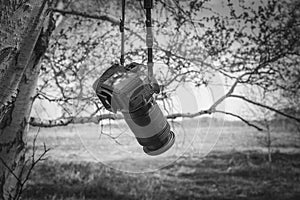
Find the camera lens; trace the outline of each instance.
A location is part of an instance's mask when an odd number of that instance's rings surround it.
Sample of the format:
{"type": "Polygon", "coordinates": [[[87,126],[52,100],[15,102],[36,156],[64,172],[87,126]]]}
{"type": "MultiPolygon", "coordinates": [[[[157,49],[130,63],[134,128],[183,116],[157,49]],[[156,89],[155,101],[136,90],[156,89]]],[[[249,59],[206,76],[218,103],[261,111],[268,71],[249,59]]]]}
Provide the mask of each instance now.
{"type": "Polygon", "coordinates": [[[130,99],[129,106],[129,113],[123,113],[126,121],[132,131],[135,135],[137,140],[143,147],[144,152],[150,155],[159,155],[167,150],[173,145],[175,137],[174,133],[170,130],[170,126],[162,112],[157,104],[151,95],[146,96],[146,93],[143,93],[147,88],[149,86],[145,85],[141,86],[134,91],[130,99]]]}

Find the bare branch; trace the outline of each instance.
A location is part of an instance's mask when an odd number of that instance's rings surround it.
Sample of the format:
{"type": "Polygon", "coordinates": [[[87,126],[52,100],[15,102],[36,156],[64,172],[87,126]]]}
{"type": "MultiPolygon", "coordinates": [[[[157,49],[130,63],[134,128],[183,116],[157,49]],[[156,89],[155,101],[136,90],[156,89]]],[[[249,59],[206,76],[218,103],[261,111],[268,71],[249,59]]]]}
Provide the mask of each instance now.
{"type": "Polygon", "coordinates": [[[36,158],[36,142],[40,129],[38,129],[38,131],[36,135],[34,137],[32,147],[31,164],[30,162],[29,168],[22,181],[21,180],[22,177],[24,172],[24,169],[29,161],[31,160],[29,159],[27,159],[24,164],[21,170],[20,176],[19,180],[20,188],[17,194],[16,195],[15,199],[19,199],[23,192],[25,188],[25,185],[28,181],[31,174],[37,163],[41,162],[42,161],[46,159],[44,159],[45,155],[52,149],[46,147],[45,142],[44,145],[43,153],[39,155],[37,159],[36,158]]]}
{"type": "Polygon", "coordinates": [[[16,179],[20,184],[21,182],[21,180],[19,178],[7,164],[4,160],[0,157],[1,162],[9,171],[16,179]]]}
{"type": "MultiPolygon", "coordinates": [[[[98,124],[100,121],[105,120],[117,120],[124,119],[123,115],[119,114],[101,114],[103,115],[99,115],[92,117],[70,117],[63,119],[43,120],[42,120],[38,118],[31,117],[29,123],[31,126],[47,128],[57,127],[62,126],[66,126],[70,124],[78,124],[93,123],[98,124]]],[[[166,116],[167,119],[186,118],[193,118],[202,115],[206,114],[210,114],[212,113],[208,110],[204,110],[194,113],[177,113],[171,114],[166,116]]]]}
{"type": "Polygon", "coordinates": [[[115,143],[119,145],[122,145],[117,139],[124,133],[120,133],[120,134],[116,136],[112,136],[111,134],[106,133],[102,131],[101,130],[101,135],[103,135],[108,137],[113,140],[114,140],[115,143]]]}
{"type": "Polygon", "coordinates": [[[111,16],[105,15],[94,15],[82,12],[74,11],[75,10],[69,11],[60,9],[52,8],[51,7],[51,11],[60,13],[66,15],[66,14],[68,15],[72,15],[79,16],[81,17],[94,19],[108,21],[114,24],[115,25],[119,25],[119,20],[111,16]]]}
{"type": "Polygon", "coordinates": [[[237,95],[231,95],[228,97],[232,97],[241,99],[254,105],[262,107],[270,110],[281,115],[294,120],[298,122],[299,124],[300,122],[300,118],[298,118],[296,117],[285,113],[272,107],[259,103],[251,100],[243,96],[237,95]]]}
{"type": "Polygon", "coordinates": [[[256,128],[258,131],[263,131],[263,129],[257,126],[249,121],[238,115],[228,112],[217,110],[214,111],[217,113],[221,113],[235,117],[239,119],[245,123],[249,126],[256,128]]]}
{"type": "Polygon", "coordinates": [[[114,120],[119,119],[123,119],[123,116],[120,114],[101,114],[103,115],[99,115],[92,117],[70,117],[63,119],[46,120],[42,120],[38,118],[35,118],[31,117],[29,123],[32,126],[40,127],[49,128],[53,127],[66,126],[70,124],[76,124],[93,123],[98,124],[100,121],[108,119],[114,120]]]}
{"type": "MultiPolygon", "coordinates": [[[[43,121],[39,119],[35,118],[31,118],[30,123],[32,126],[48,128],[60,126],[66,126],[70,124],[76,124],[93,123],[98,124],[100,121],[109,119],[110,120],[119,120],[124,118],[121,114],[102,114],[104,115],[100,115],[92,117],[81,117],[75,118],[77,117],[67,119],[57,120],[45,120],[43,121]]],[[[239,119],[248,125],[255,128],[259,131],[263,131],[263,129],[257,126],[249,121],[238,115],[224,111],[207,109],[208,110],[202,110],[198,112],[194,113],[175,113],[167,115],[166,116],[167,119],[186,118],[194,118],[202,115],[216,113],[221,113],[235,117],[239,119]]],[[[114,139],[118,138],[116,137],[117,138],[112,138],[114,139]]]]}
{"type": "Polygon", "coordinates": [[[243,77],[247,75],[248,75],[248,73],[244,73],[246,74],[243,74],[237,78],[236,79],[236,80],[226,94],[217,100],[209,109],[211,112],[215,111],[216,107],[221,103],[227,98],[234,92],[234,90],[241,79],[243,77]]]}
{"type": "Polygon", "coordinates": [[[201,110],[201,111],[194,113],[177,113],[171,114],[166,116],[167,119],[172,119],[181,118],[179,117],[184,118],[192,118],[202,115],[207,114],[211,114],[211,111],[209,110],[201,110]]]}

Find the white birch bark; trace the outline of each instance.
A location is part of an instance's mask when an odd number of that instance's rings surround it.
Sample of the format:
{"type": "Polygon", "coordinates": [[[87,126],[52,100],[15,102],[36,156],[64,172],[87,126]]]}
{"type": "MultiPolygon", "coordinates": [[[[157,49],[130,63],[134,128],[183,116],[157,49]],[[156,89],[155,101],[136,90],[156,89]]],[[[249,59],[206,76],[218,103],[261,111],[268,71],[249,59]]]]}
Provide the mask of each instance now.
{"type": "Polygon", "coordinates": [[[1,10],[0,21],[0,91],[0,121],[11,103],[18,92],[17,88],[28,63],[40,32],[46,15],[47,7],[47,0],[29,0],[27,3],[17,6],[14,0],[1,0],[0,3],[1,10]]]}
{"type": "Polygon", "coordinates": [[[35,54],[32,54],[31,59],[19,85],[19,92],[13,105],[0,124],[0,156],[1,160],[0,167],[0,174],[1,178],[0,185],[0,193],[3,199],[14,199],[19,191],[19,180],[23,180],[20,173],[24,163],[25,154],[24,150],[26,139],[26,127],[28,124],[28,120],[33,102],[33,96],[35,95],[37,79],[39,74],[40,66],[41,65],[36,63],[39,62],[39,58],[37,58],[35,54]],[[16,179],[10,170],[12,170],[13,172],[19,179],[16,179]]]}
{"type": "Polygon", "coordinates": [[[41,57],[43,56],[47,43],[38,39],[41,34],[42,27],[46,18],[47,7],[48,5],[46,0],[29,0],[26,4],[16,5],[21,1],[13,0],[0,0],[0,5],[1,9],[0,14],[0,199],[15,199],[19,198],[20,182],[22,179],[20,172],[24,164],[25,153],[24,150],[25,145],[26,129],[33,101],[33,96],[35,92],[37,79],[39,74],[41,57]]]}

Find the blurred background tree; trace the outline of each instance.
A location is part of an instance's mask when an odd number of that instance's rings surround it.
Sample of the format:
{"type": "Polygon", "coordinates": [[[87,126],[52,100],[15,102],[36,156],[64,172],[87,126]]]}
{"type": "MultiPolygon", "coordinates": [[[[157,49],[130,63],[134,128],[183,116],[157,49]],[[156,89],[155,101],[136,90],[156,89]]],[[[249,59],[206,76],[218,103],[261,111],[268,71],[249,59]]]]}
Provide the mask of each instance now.
{"type": "MultiPolygon", "coordinates": [[[[155,3],[154,17],[155,51],[155,61],[158,65],[156,74],[163,91],[157,98],[166,101],[179,84],[190,82],[197,86],[209,85],[211,80],[215,73],[220,73],[229,79],[232,86],[227,94],[204,112],[199,110],[199,114],[208,114],[216,111],[216,106],[229,97],[239,99],[251,103],[244,94],[233,94],[236,85],[255,85],[267,91],[283,91],[281,95],[295,99],[292,94],[297,94],[298,89],[297,85],[299,53],[299,35],[296,34],[299,29],[299,3],[295,1],[286,1],[238,2],[224,1],[222,9],[215,6],[215,1],[157,1],[155,3]]],[[[91,121],[98,122],[102,118],[98,114],[103,108],[94,94],[91,87],[92,82],[108,67],[119,59],[120,39],[120,34],[118,30],[120,12],[120,1],[59,1],[64,6],[60,9],[55,9],[56,17],[60,19],[44,59],[37,98],[41,101],[49,101],[58,106],[60,110],[52,121],[45,121],[35,118],[31,118],[31,124],[38,126],[53,126],[91,121]],[[79,116],[88,118],[77,118],[79,116]]],[[[126,59],[128,63],[133,61],[144,62],[146,58],[144,20],[145,16],[141,1],[127,1],[126,44],[127,48],[126,59]]],[[[273,111],[291,118],[298,123],[298,118],[275,109],[273,111]]],[[[258,103],[256,106],[265,106],[258,103]]],[[[174,116],[183,116],[179,114],[174,116]]]]}

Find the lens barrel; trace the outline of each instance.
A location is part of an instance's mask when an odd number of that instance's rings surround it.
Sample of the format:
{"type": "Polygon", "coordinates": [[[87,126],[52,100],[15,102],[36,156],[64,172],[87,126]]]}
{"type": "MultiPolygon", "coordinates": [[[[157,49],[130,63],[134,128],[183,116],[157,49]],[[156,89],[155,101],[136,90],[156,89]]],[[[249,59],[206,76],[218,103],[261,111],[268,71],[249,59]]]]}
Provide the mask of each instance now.
{"type": "MultiPolygon", "coordinates": [[[[125,119],[132,131],[135,135],[137,140],[143,147],[144,152],[150,155],[158,155],[166,151],[174,144],[175,138],[174,133],[170,130],[170,126],[162,112],[152,96],[148,99],[144,99],[142,94],[138,94],[138,96],[135,96],[130,103],[129,110],[129,114],[124,114],[125,119]]],[[[137,89],[138,92],[142,90],[137,89]]]]}
{"type": "Polygon", "coordinates": [[[170,126],[169,123],[167,123],[165,129],[163,130],[159,133],[151,137],[147,138],[136,138],[140,145],[144,146],[143,147],[144,152],[150,155],[158,155],[168,150],[173,144],[175,140],[175,136],[174,133],[170,130],[170,126]]]}

